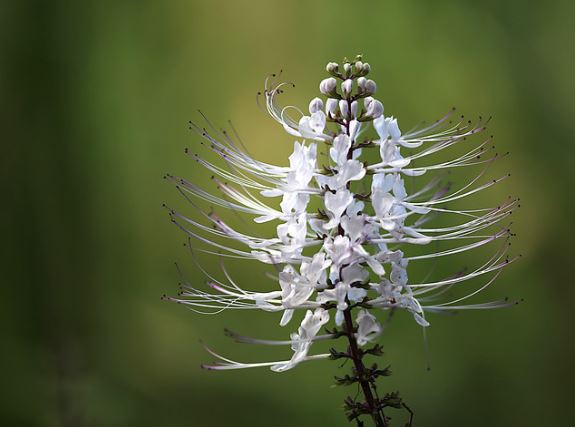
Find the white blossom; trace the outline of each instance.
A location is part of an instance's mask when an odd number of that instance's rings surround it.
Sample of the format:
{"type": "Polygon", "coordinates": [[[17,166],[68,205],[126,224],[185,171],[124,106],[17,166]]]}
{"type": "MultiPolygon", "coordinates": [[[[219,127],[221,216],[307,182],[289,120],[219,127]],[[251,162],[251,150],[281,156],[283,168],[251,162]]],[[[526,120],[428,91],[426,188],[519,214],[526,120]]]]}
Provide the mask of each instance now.
{"type": "Polygon", "coordinates": [[[294,354],[289,362],[281,362],[271,366],[271,370],[278,372],[285,371],[292,368],[299,363],[305,360],[312,343],[322,326],[326,324],[329,320],[329,315],[327,311],[321,308],[317,308],[314,312],[308,310],[299,328],[297,333],[291,334],[292,348],[294,354]]]}
{"type": "Polygon", "coordinates": [[[370,314],[367,310],[360,310],[357,316],[358,327],[358,331],[356,335],[357,339],[357,343],[362,346],[374,340],[380,335],[382,331],[382,327],[374,315],[370,314]]]}

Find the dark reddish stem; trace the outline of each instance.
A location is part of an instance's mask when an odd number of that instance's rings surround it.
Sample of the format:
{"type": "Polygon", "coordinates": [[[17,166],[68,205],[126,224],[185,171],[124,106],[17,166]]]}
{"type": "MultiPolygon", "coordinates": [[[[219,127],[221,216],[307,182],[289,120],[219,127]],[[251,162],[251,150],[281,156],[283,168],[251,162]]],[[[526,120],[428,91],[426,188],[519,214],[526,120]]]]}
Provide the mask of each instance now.
{"type": "Polygon", "coordinates": [[[354,326],[350,307],[344,311],[345,326],[349,345],[349,354],[354,364],[355,370],[369,410],[376,427],[387,427],[387,423],[382,411],[379,410],[376,400],[369,381],[367,378],[366,371],[354,333],[354,326]]]}

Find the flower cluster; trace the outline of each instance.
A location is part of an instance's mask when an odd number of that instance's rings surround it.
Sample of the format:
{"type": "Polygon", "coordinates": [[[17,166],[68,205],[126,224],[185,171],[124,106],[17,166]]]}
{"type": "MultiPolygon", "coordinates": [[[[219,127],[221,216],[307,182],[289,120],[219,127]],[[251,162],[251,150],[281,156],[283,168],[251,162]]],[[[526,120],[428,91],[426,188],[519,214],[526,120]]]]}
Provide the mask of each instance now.
{"type": "Polygon", "coordinates": [[[401,309],[408,311],[420,326],[428,327],[427,313],[451,310],[493,308],[508,305],[506,300],[466,305],[467,300],[489,286],[505,266],[515,259],[507,256],[508,245],[504,244],[484,263],[474,269],[434,281],[411,281],[408,274],[409,263],[463,253],[510,236],[508,225],[497,225],[517,207],[517,199],[509,199],[495,207],[469,210],[454,209],[452,203],[474,195],[505,179],[507,175],[482,183],[487,167],[503,155],[493,152],[491,137],[471,145],[451,160],[432,163],[439,152],[461,144],[484,129],[485,122],[452,121],[453,111],[434,123],[406,132],[401,131],[396,118],[384,115],[384,104],[374,97],[377,86],[368,76],[371,66],[358,59],[341,64],[329,63],[327,69],[329,76],[318,85],[322,96],[310,100],[308,113],[278,104],[278,97],[290,83],[266,83],[265,96],[267,111],[296,141],[287,166],[276,166],[252,158],[237,139],[225,131],[210,130],[191,124],[208,142],[207,146],[221,159],[221,165],[193,153],[195,160],[213,174],[213,182],[222,195],[218,196],[183,178],[167,176],[197,209],[195,198],[202,199],[214,206],[250,215],[256,223],[273,222],[277,224],[275,237],[263,237],[247,234],[233,228],[212,211],[200,221],[170,209],[173,221],[193,239],[213,248],[198,249],[236,258],[250,259],[278,266],[278,287],[267,292],[251,291],[238,284],[224,268],[225,281],[209,276],[210,292],[186,285],[178,297],[168,297],[197,311],[232,309],[254,309],[282,313],[280,326],[288,325],[297,310],[306,312],[300,325],[287,341],[268,341],[231,334],[237,340],[256,344],[291,345],[294,355],[287,361],[257,363],[239,363],[212,352],[220,361],[205,368],[222,370],[266,366],[275,371],[285,371],[304,361],[330,357],[330,354],[309,354],[314,341],[339,338],[338,332],[321,334],[321,329],[332,319],[336,331],[346,331],[357,346],[364,346],[377,338],[383,328],[376,315],[378,311],[401,309]],[[436,172],[475,165],[482,165],[469,181],[452,190],[436,172]],[[467,280],[485,277],[485,281],[452,300],[437,302],[447,291],[467,280]],[[442,241],[451,243],[446,249],[411,253],[409,248],[442,241]],[[430,227],[425,224],[439,215],[454,219],[450,225],[430,227]],[[424,183],[410,193],[406,189],[406,176],[424,183]],[[366,154],[370,150],[378,151],[377,161],[368,162],[366,154]],[[326,150],[325,160],[320,160],[319,150],[326,150]],[[295,120],[289,113],[296,110],[300,117],[295,120]]]}

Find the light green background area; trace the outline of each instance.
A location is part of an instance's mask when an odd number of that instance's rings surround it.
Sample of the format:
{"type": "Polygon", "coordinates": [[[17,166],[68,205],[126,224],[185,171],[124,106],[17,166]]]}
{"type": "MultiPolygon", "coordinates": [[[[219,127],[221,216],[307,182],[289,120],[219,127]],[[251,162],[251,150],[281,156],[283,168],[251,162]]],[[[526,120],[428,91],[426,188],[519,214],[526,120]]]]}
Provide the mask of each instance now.
{"type": "MultiPolygon", "coordinates": [[[[199,108],[222,127],[231,118],[253,156],[271,162],[284,163],[294,140],[258,108],[255,99],[266,75],[283,68],[285,78],[297,83],[285,100],[306,108],[329,61],[361,53],[369,63],[387,114],[396,115],[403,128],[438,117],[454,105],[464,114],[493,116],[489,129],[501,151],[512,151],[500,170],[513,173],[510,180],[476,202],[490,202],[512,195],[521,197],[522,208],[514,215],[515,251],[525,257],[502,276],[491,294],[524,298],[526,302],[512,309],[430,318],[429,353],[432,369],[429,373],[421,331],[409,316],[398,316],[382,339],[394,375],[381,383],[384,390],[399,390],[416,413],[416,426],[514,426],[565,425],[573,396],[573,255],[570,224],[573,201],[575,70],[573,9],[572,2],[478,1],[78,1],[4,1],[0,7],[0,104],[3,127],[1,164],[3,256],[0,319],[2,326],[0,424],[4,426],[328,426],[347,426],[340,403],[347,390],[331,387],[338,362],[314,362],[280,375],[265,369],[214,374],[198,369],[209,358],[198,340],[207,341],[222,353],[247,361],[289,357],[289,350],[250,347],[230,342],[221,332],[226,326],[249,335],[285,339],[297,324],[280,329],[279,314],[236,312],[204,317],[159,299],[163,293],[175,293],[179,277],[173,262],[180,263],[188,280],[200,284],[203,279],[183,247],[184,237],[170,222],[161,202],[187,209],[175,189],[161,178],[166,171],[203,183],[210,176],[183,153],[184,147],[197,147],[199,138],[187,130],[187,120],[198,118],[199,108]]],[[[262,287],[264,269],[251,262],[230,265],[239,282],[262,287]]],[[[203,257],[204,268],[217,273],[218,261],[203,257]]],[[[446,272],[462,267],[447,265],[446,272]]]]}

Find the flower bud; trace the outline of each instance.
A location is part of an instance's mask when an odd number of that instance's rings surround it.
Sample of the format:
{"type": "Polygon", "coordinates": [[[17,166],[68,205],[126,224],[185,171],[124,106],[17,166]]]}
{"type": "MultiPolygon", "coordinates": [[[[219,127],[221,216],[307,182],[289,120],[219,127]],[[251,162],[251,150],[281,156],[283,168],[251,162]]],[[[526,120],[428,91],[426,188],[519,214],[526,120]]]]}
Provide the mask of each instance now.
{"type": "Polygon", "coordinates": [[[349,112],[349,108],[348,101],[346,100],[340,100],[339,103],[339,108],[343,117],[346,118],[348,117],[349,112]]]}
{"type": "Polygon", "coordinates": [[[312,100],[309,105],[309,110],[310,114],[312,114],[323,109],[323,101],[319,98],[317,97],[313,99],[312,100]]]}
{"type": "Polygon", "coordinates": [[[363,92],[365,90],[365,86],[366,82],[367,81],[365,77],[359,77],[357,80],[357,84],[360,91],[361,92],[363,92]]]}
{"type": "Polygon", "coordinates": [[[361,127],[361,123],[356,120],[351,120],[349,127],[350,140],[355,141],[356,137],[358,134],[361,127]]]}
{"type": "Polygon", "coordinates": [[[342,84],[341,86],[343,94],[347,97],[351,93],[353,81],[350,79],[346,79],[342,84]]]}
{"type": "Polygon", "coordinates": [[[366,108],[366,115],[371,117],[373,118],[377,118],[383,115],[384,109],[383,104],[379,101],[372,98],[372,100],[366,108]]]}
{"type": "Polygon", "coordinates": [[[353,101],[351,104],[351,112],[352,118],[357,118],[358,110],[359,106],[357,101],[353,101]]]}
{"type": "Polygon", "coordinates": [[[332,117],[336,115],[337,110],[338,106],[338,100],[333,98],[328,98],[326,101],[326,114],[331,115],[332,117]]]}
{"type": "Polygon", "coordinates": [[[355,70],[357,73],[361,73],[363,69],[363,63],[360,61],[356,61],[354,65],[355,70]]]}
{"type": "Polygon", "coordinates": [[[374,98],[370,96],[369,96],[364,99],[364,107],[366,111],[368,111],[370,107],[370,105],[374,100],[374,98]]]}
{"type": "Polygon", "coordinates": [[[338,64],[334,62],[329,62],[326,67],[326,71],[333,74],[334,72],[335,74],[338,70],[338,64]]]}
{"type": "Polygon", "coordinates": [[[345,72],[345,76],[348,77],[350,75],[351,69],[351,64],[350,64],[346,62],[346,63],[343,64],[344,72],[345,72]]]}
{"type": "Polygon", "coordinates": [[[370,72],[370,67],[369,63],[364,63],[362,68],[363,70],[363,74],[366,75],[370,72]]]}
{"type": "Polygon", "coordinates": [[[366,81],[365,86],[365,92],[371,95],[371,94],[375,93],[376,89],[376,83],[372,80],[370,79],[366,81]]]}
{"type": "Polygon", "coordinates": [[[335,91],[337,83],[335,78],[331,77],[330,77],[321,81],[319,88],[321,93],[327,95],[331,94],[335,91]]]}

